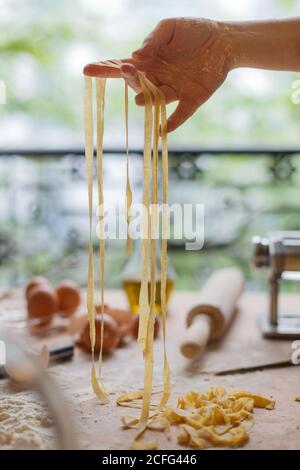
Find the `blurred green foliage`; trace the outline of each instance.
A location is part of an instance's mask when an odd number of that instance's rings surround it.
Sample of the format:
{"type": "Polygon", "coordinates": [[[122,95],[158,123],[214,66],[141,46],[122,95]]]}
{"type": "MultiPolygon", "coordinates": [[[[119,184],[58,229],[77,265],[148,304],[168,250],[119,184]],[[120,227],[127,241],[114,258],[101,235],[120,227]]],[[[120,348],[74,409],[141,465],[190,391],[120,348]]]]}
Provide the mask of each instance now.
{"type": "MultiPolygon", "coordinates": [[[[21,116],[24,122],[35,129],[37,141],[39,126],[58,127],[67,131],[72,146],[72,135],[76,144],[82,142],[77,132],[82,126],[82,68],[85,63],[101,58],[128,56],[139,45],[155,24],[162,10],[164,17],[181,10],[188,15],[198,10],[177,0],[173,2],[171,12],[169,0],[154,1],[149,4],[145,1],[126,0],[113,2],[102,0],[97,1],[69,0],[3,0],[0,23],[0,78],[7,83],[7,105],[0,107],[2,122],[21,116]]],[[[233,72],[222,89],[185,125],[170,138],[171,145],[195,145],[254,144],[258,143],[273,144],[297,145],[298,141],[300,118],[299,108],[291,103],[291,86],[294,74],[279,74],[260,71],[255,73],[233,72]]],[[[107,130],[108,142],[115,141],[115,128],[119,127],[123,98],[123,89],[116,83],[112,83],[109,90],[107,130]]],[[[292,0],[268,0],[269,15],[294,16],[299,12],[299,2],[292,0]]],[[[200,17],[203,5],[211,15],[229,17],[233,14],[235,1],[229,8],[230,1],[220,9],[221,2],[211,1],[209,8],[206,3],[198,0],[200,17]]],[[[132,106],[131,113],[132,142],[140,142],[141,126],[141,111],[132,106]]],[[[253,2],[256,7],[258,13],[262,2],[253,2]]],[[[43,145],[49,144],[46,139],[43,145]]]]}
{"type": "MultiPolygon", "coordinates": [[[[295,16],[300,14],[300,2],[296,0],[229,0],[225,2],[221,0],[184,2],[180,0],[109,0],[2,0],[0,19],[0,79],[5,81],[7,86],[7,105],[0,107],[1,130],[0,146],[61,146],[62,140],[56,140],[58,133],[65,135],[64,146],[82,145],[82,69],[85,63],[104,58],[126,57],[139,45],[161,17],[202,15],[219,18],[248,19],[251,10],[256,17],[295,16]],[[26,131],[21,139],[19,130],[23,127],[26,131]],[[20,124],[15,133],[14,126],[16,122],[20,124]],[[44,129],[41,142],[40,131],[44,129]]],[[[87,221],[86,204],[80,213],[78,200],[74,201],[73,213],[69,213],[70,194],[74,195],[74,181],[56,180],[64,175],[64,166],[53,176],[46,162],[39,162],[40,170],[26,166],[19,171],[25,181],[20,183],[17,161],[10,177],[8,166],[3,163],[0,174],[1,199],[10,210],[9,216],[1,216],[2,228],[0,242],[1,282],[7,285],[23,284],[30,274],[46,273],[54,282],[64,277],[72,277],[84,285],[86,278],[86,261],[87,228],[83,224],[87,221]],[[29,218],[25,222],[14,213],[17,207],[23,207],[22,214],[29,218]],[[44,219],[51,212],[56,221],[44,219]]],[[[220,240],[213,240],[209,248],[197,254],[170,249],[170,257],[177,273],[177,288],[196,289],[212,270],[231,264],[240,265],[250,281],[250,239],[253,234],[264,234],[273,229],[300,229],[297,216],[298,204],[299,171],[292,183],[268,182],[269,172],[264,158],[255,160],[228,156],[215,162],[213,158],[203,159],[204,177],[179,191],[190,200],[199,189],[214,188],[214,204],[211,219],[207,225],[212,231],[226,239],[228,228],[232,230],[238,219],[236,239],[220,248],[220,240]],[[229,187],[234,199],[233,208],[227,207],[229,187]],[[222,229],[214,230],[213,221],[223,221],[222,229]]],[[[255,71],[238,71],[231,74],[222,89],[186,124],[170,137],[170,146],[204,146],[224,147],[235,144],[253,146],[260,144],[275,146],[299,146],[300,107],[291,103],[291,87],[295,74],[255,71]]],[[[107,144],[117,145],[123,142],[123,89],[118,81],[111,81],[108,86],[106,133],[107,144]]],[[[108,267],[107,285],[113,287],[120,286],[120,277],[126,258],[123,246],[113,246],[108,251],[107,263],[108,267]]],[[[142,145],[142,110],[130,105],[130,145],[135,146],[142,145]]],[[[177,198],[180,183],[171,177],[170,194],[173,186],[177,198]]],[[[110,170],[110,186],[120,189],[110,170]]],[[[81,181],[81,190],[84,195],[85,182],[81,181]]],[[[259,285],[264,286],[265,278],[259,285]]]]}

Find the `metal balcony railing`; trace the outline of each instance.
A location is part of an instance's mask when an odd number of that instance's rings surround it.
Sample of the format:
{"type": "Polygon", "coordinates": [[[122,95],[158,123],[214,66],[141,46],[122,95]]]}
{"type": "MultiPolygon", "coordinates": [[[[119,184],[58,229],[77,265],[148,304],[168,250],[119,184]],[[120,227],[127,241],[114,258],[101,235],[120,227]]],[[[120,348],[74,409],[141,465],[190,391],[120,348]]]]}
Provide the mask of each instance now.
{"type": "MultiPolygon", "coordinates": [[[[205,204],[205,249],[198,253],[183,253],[184,240],[174,243],[170,241],[169,252],[177,273],[179,287],[197,287],[202,278],[215,268],[229,264],[236,264],[241,266],[250,279],[249,259],[251,254],[251,237],[255,234],[263,234],[274,229],[300,230],[300,200],[299,195],[300,171],[300,149],[245,148],[237,149],[204,149],[177,148],[169,150],[170,164],[169,202],[199,202],[205,204]]],[[[85,162],[82,149],[48,149],[36,150],[0,150],[0,284],[22,284],[29,275],[43,272],[56,279],[69,276],[84,284],[86,277],[86,249],[88,228],[85,162]]],[[[105,199],[112,202],[124,199],[125,183],[125,159],[123,149],[106,149],[104,157],[105,199]]],[[[126,259],[122,244],[112,243],[108,248],[108,264],[107,283],[110,287],[119,285],[120,275],[126,259]]],[[[142,190],[142,149],[135,149],[130,151],[131,177],[134,194],[139,198],[142,190]]]]}

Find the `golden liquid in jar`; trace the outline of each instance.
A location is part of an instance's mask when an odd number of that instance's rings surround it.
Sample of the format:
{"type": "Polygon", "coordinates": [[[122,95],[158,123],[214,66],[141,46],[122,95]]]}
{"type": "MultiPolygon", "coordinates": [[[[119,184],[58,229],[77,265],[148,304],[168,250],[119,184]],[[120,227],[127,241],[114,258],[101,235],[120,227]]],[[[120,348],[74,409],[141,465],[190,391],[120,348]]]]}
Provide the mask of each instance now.
{"type": "MultiPolygon", "coordinates": [[[[134,313],[139,313],[139,297],[141,284],[141,280],[123,280],[123,288],[127,295],[131,311],[134,313]]],[[[155,303],[154,310],[155,312],[161,314],[161,282],[159,279],[156,283],[155,303]]],[[[166,285],[166,302],[168,303],[174,284],[173,280],[168,278],[166,285]]],[[[148,284],[148,295],[150,300],[150,281],[148,284]]]]}

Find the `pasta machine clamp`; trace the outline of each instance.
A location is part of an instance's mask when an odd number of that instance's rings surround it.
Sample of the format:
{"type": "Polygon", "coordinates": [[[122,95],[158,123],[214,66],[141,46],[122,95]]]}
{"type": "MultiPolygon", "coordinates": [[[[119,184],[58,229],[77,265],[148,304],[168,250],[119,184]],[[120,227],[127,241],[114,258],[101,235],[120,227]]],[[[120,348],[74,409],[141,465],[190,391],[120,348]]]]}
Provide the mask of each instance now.
{"type": "Polygon", "coordinates": [[[254,253],[253,258],[255,268],[269,268],[269,274],[268,278],[270,299],[269,300],[269,315],[264,314],[259,317],[259,323],[264,337],[269,338],[300,339],[300,314],[279,313],[279,302],[280,284],[284,281],[300,281],[300,231],[280,231],[278,232],[272,232],[267,238],[257,237],[253,238],[254,253]]]}

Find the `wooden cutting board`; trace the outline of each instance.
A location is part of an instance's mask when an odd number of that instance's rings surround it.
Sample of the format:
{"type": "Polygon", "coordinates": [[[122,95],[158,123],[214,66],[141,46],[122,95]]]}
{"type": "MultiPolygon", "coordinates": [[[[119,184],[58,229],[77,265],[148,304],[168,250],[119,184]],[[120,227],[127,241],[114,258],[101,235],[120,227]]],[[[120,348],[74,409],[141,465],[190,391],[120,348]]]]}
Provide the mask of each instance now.
{"type": "MultiPolygon", "coordinates": [[[[263,339],[257,326],[256,320],[257,314],[267,308],[267,298],[264,294],[250,293],[243,294],[240,304],[240,311],[227,335],[221,342],[211,344],[199,363],[192,364],[180,355],[179,345],[186,312],[197,300],[197,293],[189,292],[175,292],[172,297],[169,307],[168,326],[168,353],[171,365],[172,385],[171,404],[175,404],[178,396],[190,390],[204,391],[213,386],[222,386],[229,390],[240,389],[274,398],[277,406],[270,412],[266,410],[256,410],[254,423],[246,449],[300,449],[300,404],[294,401],[294,397],[300,394],[299,369],[294,367],[219,377],[215,376],[215,372],[237,368],[258,366],[270,361],[290,360],[291,354],[291,341],[272,341],[263,339]]],[[[117,407],[115,401],[118,396],[128,391],[140,389],[143,383],[143,363],[138,345],[132,342],[126,346],[117,350],[112,354],[104,358],[103,371],[105,385],[110,392],[110,404],[102,407],[93,393],[90,383],[90,357],[76,348],[74,361],[51,367],[49,373],[59,386],[71,411],[79,447],[83,449],[129,449],[135,431],[121,429],[120,421],[122,416],[139,414],[137,410],[129,410],[117,407]]],[[[162,337],[155,342],[155,361],[154,382],[156,390],[161,390],[163,356],[162,337]]],[[[107,291],[106,302],[115,307],[124,307],[127,301],[122,291],[107,291]]],[[[10,299],[5,300],[6,307],[23,308],[24,304],[21,294],[16,291],[10,299]]],[[[160,434],[159,449],[181,449],[176,442],[175,433],[169,442],[160,434]]],[[[296,311],[299,304],[299,295],[284,295],[283,300],[288,309],[296,311]]],[[[13,393],[4,380],[0,382],[0,396],[13,393]]]]}

